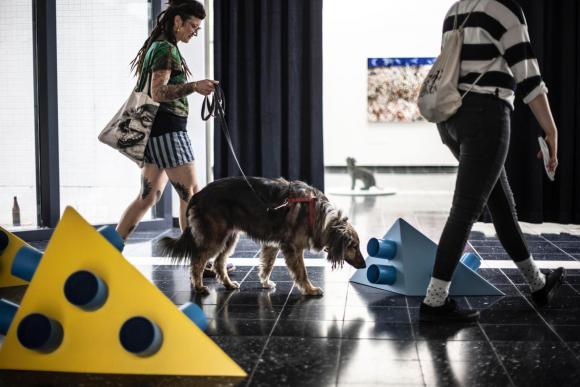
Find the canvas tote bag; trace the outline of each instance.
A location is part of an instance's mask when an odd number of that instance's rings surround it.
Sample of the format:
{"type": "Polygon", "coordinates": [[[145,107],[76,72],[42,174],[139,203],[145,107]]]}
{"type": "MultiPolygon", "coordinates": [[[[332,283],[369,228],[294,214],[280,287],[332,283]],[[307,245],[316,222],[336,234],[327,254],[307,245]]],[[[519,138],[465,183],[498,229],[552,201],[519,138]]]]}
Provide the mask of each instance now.
{"type": "MultiPolygon", "coordinates": [[[[450,117],[458,110],[462,103],[463,98],[481,78],[487,70],[481,73],[469,89],[462,96],[458,89],[458,83],[461,61],[461,53],[464,37],[464,27],[471,14],[480,1],[478,0],[471,9],[463,22],[458,29],[457,24],[459,1],[456,5],[453,30],[447,34],[440,55],[439,55],[421,86],[419,97],[417,102],[421,115],[427,120],[431,122],[438,123],[445,121],[450,117]]],[[[496,61],[494,60],[487,69],[496,61]]]]}
{"type": "MultiPolygon", "coordinates": [[[[139,90],[140,81],[137,87],[118,111],[101,132],[98,137],[100,141],[112,147],[142,167],[144,162],[144,153],[156,114],[159,107],[159,103],[154,101],[150,96],[150,90],[151,72],[147,70],[147,76],[145,85],[142,90],[139,90]]],[[[149,50],[144,61],[144,68],[148,68],[149,58],[153,50],[149,50]]]]}

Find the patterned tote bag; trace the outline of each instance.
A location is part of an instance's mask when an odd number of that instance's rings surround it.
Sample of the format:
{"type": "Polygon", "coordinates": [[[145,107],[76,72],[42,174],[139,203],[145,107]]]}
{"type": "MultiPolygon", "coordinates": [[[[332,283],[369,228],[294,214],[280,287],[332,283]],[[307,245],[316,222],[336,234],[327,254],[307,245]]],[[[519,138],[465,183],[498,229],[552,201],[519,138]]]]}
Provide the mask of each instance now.
{"type": "MultiPolygon", "coordinates": [[[[160,103],[154,101],[150,95],[150,91],[151,71],[146,71],[147,79],[143,89],[136,88],[119,110],[100,133],[98,137],[99,140],[117,150],[142,167],[144,162],[144,154],[154,120],[160,103]]],[[[144,61],[144,68],[149,68],[149,59],[153,50],[149,50],[144,61]]]]}

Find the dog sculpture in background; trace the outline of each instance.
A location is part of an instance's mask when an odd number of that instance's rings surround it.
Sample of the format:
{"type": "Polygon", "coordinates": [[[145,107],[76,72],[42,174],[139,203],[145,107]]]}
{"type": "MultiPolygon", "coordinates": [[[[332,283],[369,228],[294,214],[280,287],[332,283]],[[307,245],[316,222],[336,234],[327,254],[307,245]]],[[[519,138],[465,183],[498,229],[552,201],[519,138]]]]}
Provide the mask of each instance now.
{"type": "Polygon", "coordinates": [[[372,172],[368,169],[356,166],[356,160],[351,157],[346,157],[347,167],[347,171],[351,178],[351,190],[354,190],[356,184],[356,180],[361,180],[363,186],[360,190],[369,190],[370,187],[376,187],[376,181],[374,176],[372,172]]]}

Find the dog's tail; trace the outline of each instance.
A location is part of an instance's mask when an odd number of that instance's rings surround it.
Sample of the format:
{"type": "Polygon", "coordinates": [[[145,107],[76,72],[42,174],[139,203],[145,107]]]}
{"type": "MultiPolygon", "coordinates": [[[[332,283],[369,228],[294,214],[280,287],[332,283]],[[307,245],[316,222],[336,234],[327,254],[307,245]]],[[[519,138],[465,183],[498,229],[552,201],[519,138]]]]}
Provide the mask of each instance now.
{"type": "Polygon", "coordinates": [[[197,250],[197,246],[193,237],[190,227],[186,227],[181,236],[177,238],[168,237],[164,237],[158,241],[157,247],[161,256],[171,257],[172,262],[179,264],[191,262],[196,254],[197,250]]]}

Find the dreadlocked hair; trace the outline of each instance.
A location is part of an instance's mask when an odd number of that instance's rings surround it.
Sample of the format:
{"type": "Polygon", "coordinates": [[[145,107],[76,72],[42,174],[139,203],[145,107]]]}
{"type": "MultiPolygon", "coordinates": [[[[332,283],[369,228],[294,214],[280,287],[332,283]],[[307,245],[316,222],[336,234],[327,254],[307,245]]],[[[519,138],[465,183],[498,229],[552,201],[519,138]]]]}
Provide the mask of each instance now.
{"type": "MultiPolygon", "coordinates": [[[[164,36],[173,44],[177,47],[177,42],[173,30],[175,16],[179,15],[183,21],[193,16],[203,20],[206,15],[205,10],[202,4],[195,0],[167,0],[168,7],[157,16],[155,27],[138,52],[136,56],[130,63],[132,72],[138,77],[141,75],[146,54],[152,43],[157,40],[160,36],[164,36]]],[[[191,72],[182,56],[183,71],[187,76],[191,76],[191,72]]]]}

